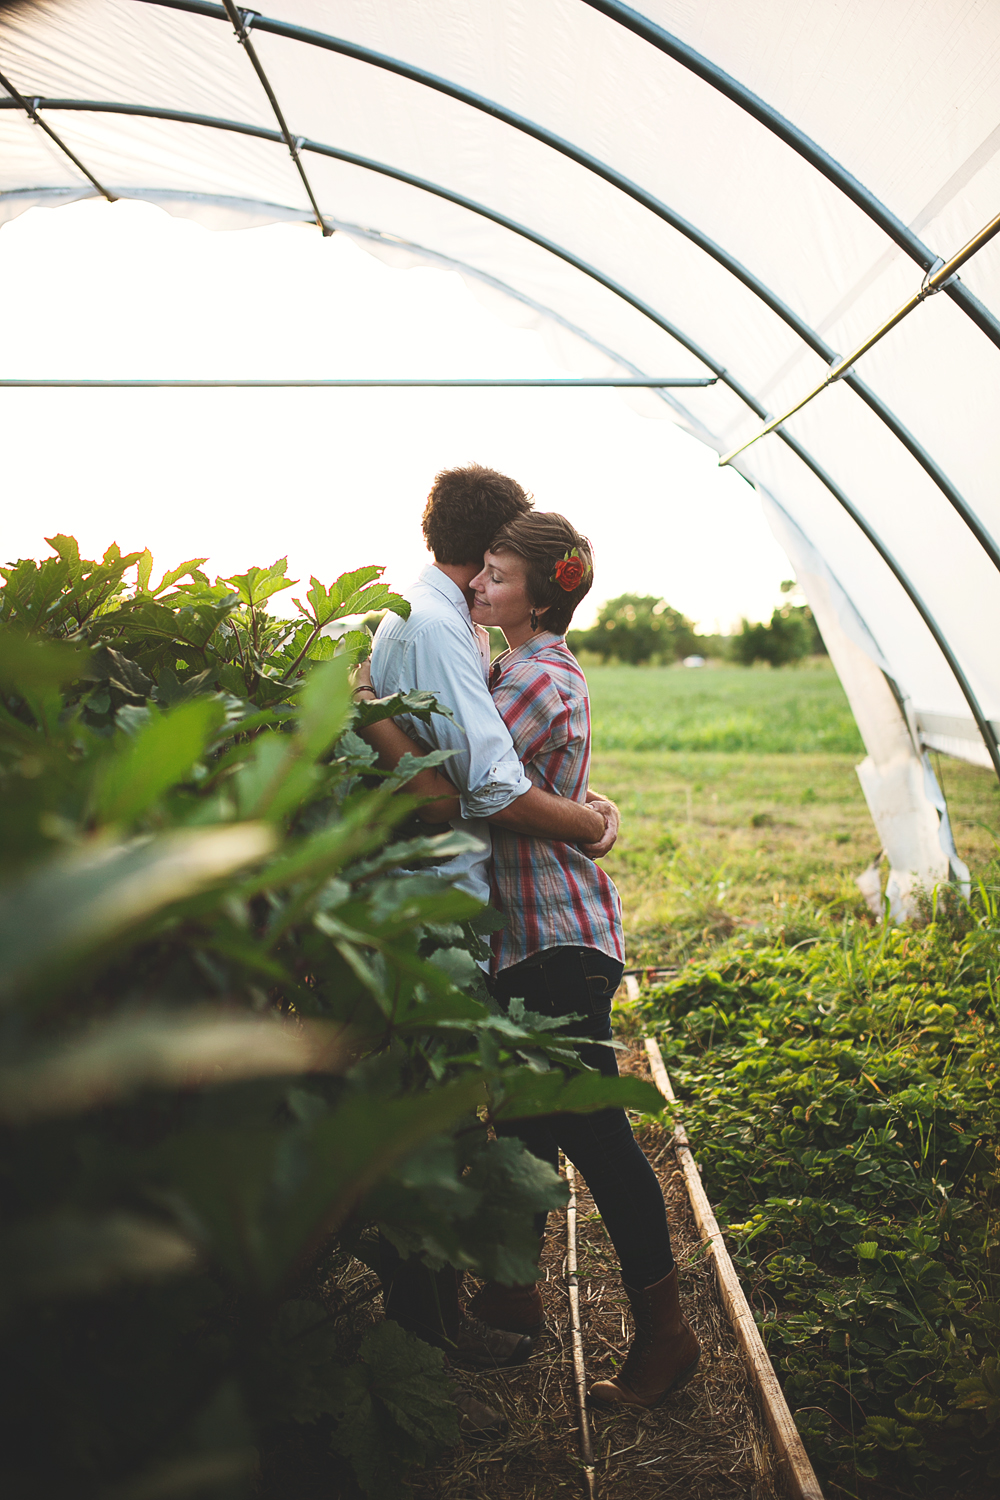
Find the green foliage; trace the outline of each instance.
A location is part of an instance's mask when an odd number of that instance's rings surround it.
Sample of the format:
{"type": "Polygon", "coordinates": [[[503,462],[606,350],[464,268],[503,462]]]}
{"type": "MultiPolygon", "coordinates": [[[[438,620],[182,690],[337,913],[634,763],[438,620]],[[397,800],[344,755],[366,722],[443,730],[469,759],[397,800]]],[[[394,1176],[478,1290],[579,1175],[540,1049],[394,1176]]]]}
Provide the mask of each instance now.
{"type": "Polygon", "coordinates": [[[811,1454],[823,1474],[847,1492],[875,1476],[908,1495],[987,1493],[1000,1413],[998,1282],[1000,1235],[1000,1052],[998,887],[985,880],[969,903],[939,901],[923,929],[905,931],[850,922],[795,944],[734,942],[649,994],[644,1010],[661,1032],[663,1049],[714,1205],[811,1454]]]}
{"type": "MultiPolygon", "coordinates": [[[[811,611],[808,605],[794,605],[789,602],[775,608],[769,623],[752,624],[744,618],[741,623],[741,630],[731,639],[730,652],[733,659],[747,667],[758,661],[777,667],[788,665],[810,655],[826,655],[826,648],[811,611]]],[[[793,580],[781,585],[783,592],[790,593],[795,587],[793,580]]]]}
{"type": "Polygon", "coordinates": [[[332,641],[324,627],[374,608],[408,609],[365,567],[324,586],[312,579],[298,622],[272,618],[267,600],[289,585],[284,561],[211,584],[194,558],[153,586],[150,553],[83,561],[72,538],[54,537],[55,558],[6,567],[0,601],[0,1126],[4,1135],[0,1300],[8,1364],[18,1378],[3,1410],[3,1489],[13,1497],[247,1494],[254,1452],[290,1424],[312,1424],[373,1497],[401,1493],[407,1472],[455,1438],[455,1403],[438,1354],[390,1324],[374,1330],[356,1351],[315,1293],[335,1296],[336,1268],[372,1222],[404,1249],[517,1281],[530,1278],[531,1215],[561,1199],[559,1179],[514,1143],[488,1139],[489,1098],[530,1111],[543,1084],[579,1109],[597,1108],[629,1094],[628,1084],[566,1077],[580,1060],[539,1016],[497,1014],[482,994],[473,957],[492,922],[472,899],[426,869],[465,847],[459,835],[403,836],[415,800],[395,794],[411,770],[382,774],[356,728],[388,714],[448,712],[424,692],[353,706],[346,671],[369,639],[332,641]]]}
{"type": "Polygon", "coordinates": [[[662,661],[678,660],[695,649],[696,640],[692,623],[660,598],[627,594],[606,602],[600,609],[596,624],[589,631],[570,631],[567,640],[572,650],[593,652],[605,660],[612,659],[632,665],[655,659],[662,661]]]}
{"type": "Polygon", "coordinates": [[[375,1500],[396,1500],[406,1469],[424,1462],[458,1439],[456,1408],[440,1401],[443,1372],[441,1352],[405,1335],[395,1324],[385,1323],[371,1332],[362,1343],[360,1362],[345,1374],[338,1400],[340,1421],[334,1442],[337,1451],[348,1457],[363,1488],[375,1500]]]}

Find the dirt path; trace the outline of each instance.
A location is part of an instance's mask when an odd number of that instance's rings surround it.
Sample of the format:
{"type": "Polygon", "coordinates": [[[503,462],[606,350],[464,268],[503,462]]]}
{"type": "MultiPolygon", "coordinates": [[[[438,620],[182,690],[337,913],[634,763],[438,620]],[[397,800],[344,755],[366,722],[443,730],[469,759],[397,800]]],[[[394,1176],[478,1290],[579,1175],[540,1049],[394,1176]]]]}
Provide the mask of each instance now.
{"type": "MultiPolygon", "coordinates": [[[[783,1491],[775,1485],[773,1452],[735,1338],[720,1306],[712,1273],[699,1254],[699,1238],[668,1134],[656,1128],[640,1137],[664,1189],[684,1305],[704,1351],[698,1372],[689,1385],[655,1411],[595,1416],[594,1443],[597,1491],[601,1500],[661,1500],[674,1496],[692,1500],[782,1500],[783,1491]]],[[[565,1213],[550,1215],[542,1266],[546,1278],[541,1286],[549,1332],[538,1341],[530,1362],[519,1369],[471,1378],[468,1385],[481,1399],[506,1412],[512,1427],[503,1443],[480,1449],[468,1445],[454,1451],[442,1465],[414,1476],[414,1494],[424,1500],[544,1500],[555,1495],[583,1495],[569,1334],[569,1305],[564,1281],[565,1213]]],[[[627,1348],[630,1329],[615,1256],[589,1194],[581,1183],[578,1196],[581,1313],[588,1380],[611,1374],[627,1348]]],[[[645,1062],[637,1049],[623,1066],[645,1073],[645,1062]]]]}

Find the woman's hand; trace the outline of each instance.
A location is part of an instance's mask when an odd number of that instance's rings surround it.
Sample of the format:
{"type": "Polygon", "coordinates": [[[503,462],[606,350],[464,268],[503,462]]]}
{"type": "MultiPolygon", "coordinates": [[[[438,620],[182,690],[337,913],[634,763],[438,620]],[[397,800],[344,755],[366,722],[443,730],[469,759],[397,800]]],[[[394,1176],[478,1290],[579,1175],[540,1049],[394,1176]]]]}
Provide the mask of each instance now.
{"type": "Polygon", "coordinates": [[[362,696],[375,697],[375,691],[372,683],[370,658],[365,658],[353,671],[351,675],[352,685],[352,693],[356,694],[360,689],[371,690],[363,693],[362,696]]]}

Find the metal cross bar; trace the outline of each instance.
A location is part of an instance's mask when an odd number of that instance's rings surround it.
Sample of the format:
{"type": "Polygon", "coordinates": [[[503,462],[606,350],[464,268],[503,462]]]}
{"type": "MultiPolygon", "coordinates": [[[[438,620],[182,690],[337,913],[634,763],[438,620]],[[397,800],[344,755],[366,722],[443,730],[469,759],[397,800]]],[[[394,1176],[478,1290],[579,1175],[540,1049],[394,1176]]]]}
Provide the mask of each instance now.
{"type": "Polygon", "coordinates": [[[781,426],[831,385],[849,374],[852,365],[873,347],[928,297],[939,291],[975,253],[986,245],[1000,230],[1000,213],[951,258],[926,275],[919,289],[888,319],[849,354],[832,367],[821,381],[779,417],[773,418],[745,442],[720,457],[720,466],[727,465],[738,455],[781,426]]]}
{"type": "Polygon", "coordinates": [[[684,388],[713,386],[718,377],[707,377],[648,377],[434,378],[228,379],[193,378],[189,379],[157,378],[119,379],[83,378],[0,378],[0,388],[332,388],[611,388],[684,388]]]}
{"type": "Polygon", "coordinates": [[[116,196],[109,192],[83,164],[59,136],[36,112],[40,99],[29,99],[21,95],[4,75],[0,72],[0,84],[11,97],[17,107],[24,110],[31,121],[45,133],[108,202],[117,202],[116,196]]]}
{"type": "MultiPolygon", "coordinates": [[[[324,33],[256,15],[255,29],[338,54],[389,72],[461,102],[546,145],[631,197],[723,266],[832,367],[840,356],[774,291],[719,244],[649,192],[591,154],[526,117],[459,84],[372,49],[324,33]]],[[[925,270],[932,267],[936,258],[859,183],[766,104],[699,55],[623,6],[602,4],[594,7],[626,25],[622,12],[638,22],[631,29],[654,43],[733,99],[798,151],[800,144],[809,161],[834,179],[888,233],[904,235],[899,242],[925,270]]],[[[858,375],[846,373],[844,383],[872,410],[920,465],[970,529],[1000,572],[1000,549],[963,496],[926,449],[858,375]]],[[[225,11],[210,0],[142,0],[161,6],[224,21],[225,11]]],[[[992,317],[969,292],[966,301],[977,310],[974,321],[992,317]]],[[[954,283],[946,289],[951,296],[959,284],[954,283]]]]}
{"type": "MultiPolygon", "coordinates": [[[[624,286],[556,242],[476,201],[397,168],[332,147],[311,141],[302,143],[306,149],[395,179],[477,214],[549,252],[622,299],[692,353],[763,420],[768,413],[752,393],[676,325],[624,286]]],[[[946,659],[969,706],[1000,779],[1000,749],[973,690],[933,616],[891,554],[836,483],[791,435],[779,429],[777,434],[852,517],[908,595],[946,659]]],[[[283,136],[265,127],[180,111],[155,109],[145,106],[49,100],[50,107],[84,108],[105,112],[138,115],[212,127],[280,143],[283,136]]]]}
{"type": "MultiPolygon", "coordinates": [[[[939,257],[859,180],[788,119],[718,65],[619,0],[581,0],[586,5],[640,37],[733,102],[821,173],[926,272],[931,271],[939,257]]],[[[948,295],[994,344],[1000,346],[1000,322],[961,281],[947,288],[948,295]]]]}
{"type": "Polygon", "coordinates": [[[297,169],[315,216],[317,224],[326,238],[335,232],[324,220],[299,154],[301,138],[293,138],[288,128],[276,97],[257,55],[249,34],[256,18],[256,12],[238,10],[232,0],[222,0],[225,11],[233,26],[238,40],[247,54],[268,98],[286,144],[297,169]]]}

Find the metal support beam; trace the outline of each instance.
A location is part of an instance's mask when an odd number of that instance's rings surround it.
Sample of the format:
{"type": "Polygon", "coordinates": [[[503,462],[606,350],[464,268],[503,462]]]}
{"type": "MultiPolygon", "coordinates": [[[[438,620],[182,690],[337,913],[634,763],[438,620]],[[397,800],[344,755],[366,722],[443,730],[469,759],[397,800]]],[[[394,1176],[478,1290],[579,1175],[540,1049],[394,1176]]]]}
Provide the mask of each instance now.
{"type": "MultiPolygon", "coordinates": [[[[367,47],[310,29],[257,15],[254,29],[335,53],[394,74],[467,105],[544,144],[631,197],[715,260],[754,294],[830,366],[835,366],[841,357],[776,293],[726,250],[667,205],[604,162],[565,139],[499,103],[444,78],[367,47]]],[[[794,149],[811,150],[808,160],[827,175],[841,173],[844,179],[830,177],[889,233],[901,232],[912,255],[924,269],[932,269],[937,259],[855,179],[761,100],[683,44],[622,5],[596,5],[603,13],[627,25],[625,14],[638,24],[631,28],[669,54],[744,107],[794,149]]],[[[924,470],[968,526],[1000,572],[1000,549],[963,496],[926,449],[870,388],[851,371],[842,376],[846,385],[874,412],[924,470]]],[[[226,12],[210,0],[141,0],[148,3],[224,21],[226,12]]],[[[978,311],[974,321],[992,317],[969,292],[967,299],[978,311]]],[[[957,282],[947,289],[951,296],[957,282]]],[[[995,323],[1000,344],[1000,325],[995,323]]]]}
{"type": "Polygon", "coordinates": [[[83,164],[59,136],[37,113],[37,108],[41,101],[23,96],[4,75],[0,72],[0,84],[10,96],[14,104],[25,112],[32,123],[39,127],[108,202],[118,201],[83,164]]]}
{"type": "MultiPolygon", "coordinates": [[[[303,141],[303,148],[391,178],[448,201],[498,225],[556,256],[625,301],[691,352],[763,420],[768,414],[756,398],[717,361],[669,320],[632,292],[554,241],[476,201],[400,169],[317,142],[303,141]]],[[[793,437],[779,429],[778,435],[848,512],[902,586],[944,655],[969,706],[1000,779],[1000,748],[965,675],[929,609],[887,549],[836,483],[793,437]]],[[[49,107],[76,108],[164,119],[220,129],[280,143],[283,138],[278,132],[259,126],[180,111],[160,110],[145,106],[72,101],[49,101],[49,107]]]]}
{"type": "Polygon", "coordinates": [[[687,388],[713,386],[718,378],[714,377],[649,377],[485,378],[441,378],[221,379],[123,378],[119,379],[53,378],[0,378],[0,388],[177,388],[181,389],[208,388],[450,388],[687,388]]]}
{"type": "Polygon", "coordinates": [[[928,297],[939,291],[975,253],[986,245],[1000,230],[1000,213],[956,254],[930,274],[926,275],[919,289],[888,319],[849,354],[836,364],[819,384],[814,387],[782,415],[772,419],[742,444],[720,457],[720,466],[724,466],[761,439],[777,429],[830,386],[849,374],[851,367],[928,297]]]}
{"type": "Polygon", "coordinates": [[[313,210],[317,224],[326,238],[335,232],[324,220],[299,154],[301,138],[293,138],[288,128],[278,102],[248,34],[257,18],[257,13],[249,10],[238,10],[232,0],[222,0],[223,7],[234,28],[238,40],[243,47],[265,91],[285,142],[292,157],[313,210]]]}
{"type": "MultiPolygon", "coordinates": [[[[801,130],[744,85],[682,41],[619,0],[581,0],[585,4],[640,37],[729,99],[804,159],[832,183],[926,272],[932,271],[939,258],[927,245],[864,185],[801,130]]],[[[959,281],[947,289],[948,295],[994,344],[1000,347],[1000,321],[959,281]]]]}

